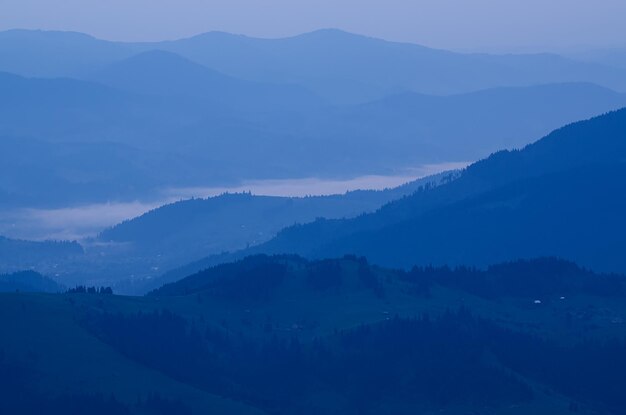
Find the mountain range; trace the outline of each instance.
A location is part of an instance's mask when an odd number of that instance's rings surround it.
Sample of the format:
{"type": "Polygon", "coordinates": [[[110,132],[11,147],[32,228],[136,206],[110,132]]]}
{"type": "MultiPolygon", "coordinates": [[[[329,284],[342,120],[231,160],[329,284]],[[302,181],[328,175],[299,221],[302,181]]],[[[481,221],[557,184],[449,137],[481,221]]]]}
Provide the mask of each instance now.
{"type": "Polygon", "coordinates": [[[52,206],[120,200],[159,200],[167,188],[219,186],[244,180],[307,177],[352,177],[365,174],[397,174],[404,169],[430,164],[476,160],[500,149],[521,146],[561,125],[626,105],[626,96],[589,84],[564,84],[517,88],[502,88],[461,95],[439,97],[408,93],[365,104],[338,107],[325,105],[305,91],[294,87],[259,86],[256,90],[247,82],[231,79],[167,53],[157,52],[142,55],[120,65],[104,83],[66,79],[35,79],[0,73],[0,83],[6,93],[0,100],[0,138],[1,154],[0,204],[18,207],[52,206]],[[166,71],[140,82],[144,59],[184,68],[180,72],[166,71]],[[200,74],[195,79],[186,73],[188,65],[200,74]],[[215,81],[220,87],[212,87],[213,75],[229,82],[215,81]],[[159,85],[168,85],[162,96],[157,93],[159,85]],[[182,79],[184,83],[172,84],[171,79],[182,79]],[[234,104],[247,102],[235,111],[234,104]]]}
{"type": "MultiPolygon", "coordinates": [[[[546,237],[536,244],[527,243],[532,227],[546,229],[557,220],[541,207],[545,197],[560,194],[554,208],[580,225],[580,234],[592,239],[594,229],[609,224],[591,221],[592,213],[570,212],[567,206],[578,206],[576,186],[606,205],[606,221],[619,206],[621,169],[622,110],[558,130],[527,148],[527,143],[565,124],[626,106],[626,96],[620,92],[621,69],[549,55],[490,55],[453,53],[326,30],[286,39],[267,40],[213,33],[173,42],[147,43],[106,42],[76,33],[18,31],[0,32],[0,51],[9,58],[0,64],[0,83],[5,93],[0,101],[0,207],[27,214],[31,207],[53,208],[112,201],[163,201],[165,192],[192,187],[235,185],[245,179],[353,177],[362,174],[396,174],[414,166],[480,159],[501,149],[525,148],[497,153],[469,167],[456,179],[435,188],[425,187],[408,198],[406,193],[352,193],[343,197],[292,199],[232,195],[171,205],[106,231],[86,243],[88,262],[80,252],[63,258],[82,258],[66,274],[79,275],[95,261],[91,253],[106,253],[96,268],[111,266],[106,260],[133,252],[142,265],[109,269],[111,275],[148,276],[208,255],[251,247],[237,254],[293,252],[314,258],[356,252],[388,266],[410,266],[418,262],[485,264],[512,259],[522,245],[524,256],[558,255],[607,271],[623,269],[611,247],[622,242],[609,232],[604,249],[577,248],[546,237]],[[354,86],[369,97],[351,96],[333,85],[354,86]],[[231,212],[256,213],[254,220],[232,220],[231,212]],[[470,243],[481,230],[493,229],[492,238],[470,243]],[[495,241],[508,238],[511,244],[494,249],[495,241]],[[268,240],[283,227],[299,223],[268,240]],[[558,136],[576,136],[576,144],[558,136]],[[333,91],[343,97],[332,97],[322,91],[333,91]],[[597,131],[587,131],[589,125],[597,125],[597,131]],[[587,158],[601,153],[593,163],[587,158]]],[[[570,241],[577,239],[558,227],[553,230],[570,241]]]]}
{"type": "Polygon", "coordinates": [[[144,43],[109,42],[78,33],[13,30],[0,33],[0,88],[4,92],[0,100],[0,178],[0,206],[7,208],[58,207],[112,201],[160,201],[168,189],[233,185],[249,180],[293,178],[341,178],[375,174],[391,175],[427,164],[475,161],[501,149],[518,148],[562,125],[626,106],[626,69],[548,54],[522,55],[463,54],[380,40],[334,30],[323,30],[283,39],[259,39],[214,32],[175,41],[144,43]]]}
{"type": "Polygon", "coordinates": [[[332,101],[350,103],[368,101],[398,92],[411,91],[429,94],[453,94],[503,86],[522,86],[558,82],[592,82],[613,89],[625,91],[624,70],[600,64],[573,60],[550,54],[509,55],[463,54],[434,49],[412,44],[390,42],[335,30],[322,30],[282,39],[259,39],[219,32],[212,32],[181,40],[149,43],[131,43],[103,41],[80,33],[14,30],[0,33],[0,52],[6,58],[0,66],[0,70],[36,77],[87,77],[103,66],[149,50],[162,50],[175,53],[200,64],[228,75],[252,81],[299,84],[332,101]]]}
{"type": "MultiPolygon", "coordinates": [[[[525,257],[556,256],[573,260],[585,266],[605,271],[624,272],[626,268],[621,252],[626,224],[622,215],[626,202],[624,185],[626,154],[626,110],[620,110],[599,117],[569,125],[520,150],[499,152],[466,168],[457,179],[437,187],[422,189],[410,196],[391,202],[375,212],[350,219],[327,220],[321,219],[309,224],[293,226],[284,230],[267,243],[233,254],[235,258],[255,253],[291,253],[317,258],[349,254],[363,255],[380,265],[409,267],[418,264],[470,264],[478,266],[525,257]]],[[[172,273],[170,279],[219,261],[225,261],[224,257],[208,258],[172,273]]]]}
{"type": "Polygon", "coordinates": [[[35,269],[48,275],[52,275],[67,286],[82,285],[113,286],[117,292],[128,294],[143,293],[164,283],[159,279],[154,279],[166,270],[180,266],[210,253],[215,254],[243,249],[269,240],[285,227],[298,223],[308,223],[319,217],[334,218],[347,218],[373,211],[388,202],[408,195],[425,186],[436,186],[454,179],[458,172],[450,171],[410,182],[398,187],[377,191],[356,191],[328,196],[284,197],[259,196],[248,193],[224,194],[204,199],[199,198],[170,203],[106,229],[96,236],[82,240],[80,245],[76,242],[43,241],[35,242],[4,238],[0,239],[0,271],[6,272],[24,269],[35,269]]]}
{"type": "MultiPolygon", "coordinates": [[[[619,110],[556,130],[544,138],[519,150],[497,152],[434,186],[418,182],[410,186],[386,192],[357,192],[338,197],[316,197],[297,199],[234,195],[175,203],[107,230],[89,244],[85,255],[73,255],[63,262],[65,279],[76,281],[87,276],[99,286],[117,281],[121,290],[135,292],[183,277],[210,265],[258,253],[280,254],[291,253],[313,258],[321,258],[351,254],[364,255],[377,264],[404,268],[419,264],[467,264],[482,266],[490,263],[542,256],[562,257],[599,271],[624,272],[626,268],[620,249],[624,242],[622,210],[626,201],[623,190],[626,154],[626,110],[619,110]],[[154,278],[169,268],[174,268],[159,278],[154,278]]],[[[38,271],[50,273],[49,263],[38,262],[38,271]]]]}

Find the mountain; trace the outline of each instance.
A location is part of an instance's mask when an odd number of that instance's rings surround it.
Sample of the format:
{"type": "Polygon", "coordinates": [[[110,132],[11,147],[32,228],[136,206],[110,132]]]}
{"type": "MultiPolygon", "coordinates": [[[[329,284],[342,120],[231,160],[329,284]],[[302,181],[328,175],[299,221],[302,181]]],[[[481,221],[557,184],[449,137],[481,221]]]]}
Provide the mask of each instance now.
{"type": "Polygon", "coordinates": [[[57,293],[63,291],[63,286],[62,286],[53,280],[33,271],[23,271],[10,274],[0,275],[0,292],[13,292],[17,291],[22,292],[40,292],[57,293]]]}
{"type": "Polygon", "coordinates": [[[447,154],[450,160],[478,160],[495,151],[521,147],[544,135],[566,124],[620,108],[626,105],[626,96],[591,84],[577,83],[543,85],[521,88],[496,88],[465,94],[438,97],[411,93],[390,96],[380,100],[344,109],[338,112],[326,123],[322,120],[317,124],[319,129],[327,128],[323,136],[339,138],[343,135],[357,136],[361,142],[376,149],[377,157],[393,159],[408,157],[407,151],[416,158],[437,158],[439,154],[447,154]],[[380,137],[384,137],[384,148],[380,137]]]}
{"type": "Polygon", "coordinates": [[[626,241],[622,232],[626,227],[622,213],[626,208],[625,187],[626,167],[622,163],[606,166],[593,166],[516,182],[426,214],[379,230],[356,234],[331,242],[331,246],[322,248],[320,252],[353,252],[367,256],[378,263],[399,266],[409,266],[416,263],[450,264],[471,263],[480,267],[495,261],[510,260],[517,257],[528,258],[536,256],[554,255],[571,259],[597,270],[622,272],[626,270],[626,262],[620,252],[626,241]]]}
{"type": "Polygon", "coordinates": [[[31,76],[52,76],[88,77],[105,66],[149,50],[162,50],[172,52],[205,66],[234,77],[253,81],[300,85],[336,103],[353,103],[370,101],[392,94],[407,91],[440,95],[461,93],[502,86],[526,86],[538,84],[568,82],[589,82],[620,91],[626,91],[626,70],[594,63],[582,62],[550,54],[512,55],[460,54],[411,44],[390,42],[335,30],[322,30],[282,39],[259,39],[219,32],[206,33],[191,38],[165,42],[141,43],[107,42],[77,33],[29,31],[18,30],[0,33],[0,53],[6,57],[0,65],[0,70],[31,76]]]}
{"type": "MultiPolygon", "coordinates": [[[[574,260],[586,266],[608,271],[625,271],[626,266],[619,248],[626,243],[623,236],[626,224],[620,212],[625,208],[624,187],[626,171],[626,110],[622,110],[567,126],[520,150],[500,152],[470,166],[453,182],[431,189],[425,189],[409,197],[390,203],[374,213],[348,220],[319,220],[314,223],[287,228],[271,241],[234,255],[243,256],[252,252],[277,253],[294,253],[315,257],[325,257],[347,253],[367,256],[378,264],[407,267],[417,264],[452,264],[465,263],[480,265],[522,257],[558,256],[574,260]]],[[[225,260],[217,257],[200,261],[185,270],[225,260]]]]}
{"type": "Polygon", "coordinates": [[[0,88],[3,92],[0,102],[0,205],[33,207],[88,203],[116,200],[154,199],[163,197],[160,193],[164,188],[219,185],[255,175],[244,163],[253,155],[243,154],[240,161],[228,160],[228,154],[235,155],[241,141],[260,140],[259,145],[270,145],[269,139],[280,139],[281,134],[265,132],[229,112],[228,116],[175,97],[154,97],[124,91],[97,83],[70,79],[52,79],[26,78],[0,72],[0,88]],[[231,144],[229,138],[237,139],[231,144]]]}
{"type": "MultiPolygon", "coordinates": [[[[352,217],[375,210],[387,202],[410,194],[424,186],[435,186],[455,178],[456,170],[416,180],[398,187],[379,191],[356,191],[328,196],[302,197],[281,197],[259,196],[246,193],[222,195],[205,199],[193,199],[167,204],[105,230],[95,237],[82,238],[81,244],[80,251],[61,254],[54,243],[48,250],[45,244],[33,242],[31,249],[26,241],[7,240],[9,246],[0,252],[0,260],[8,270],[31,268],[48,275],[54,275],[67,286],[83,285],[112,286],[116,292],[127,294],[144,293],[148,290],[171,280],[155,278],[165,270],[183,265],[202,256],[241,249],[267,241],[283,228],[298,223],[307,223],[321,216],[332,218],[352,217]],[[20,247],[41,253],[29,256],[28,252],[18,252],[20,247]]],[[[62,232],[64,223],[78,216],[97,222],[97,218],[115,207],[101,206],[60,209],[7,209],[0,223],[5,232],[16,232],[16,226],[23,226],[22,233],[38,226],[59,223],[51,232],[62,232]]],[[[53,190],[60,192],[64,189],[50,180],[42,183],[41,192],[53,190]]],[[[69,169],[78,158],[71,151],[65,168],[69,169]]],[[[61,193],[59,197],[71,198],[72,194],[61,193]]],[[[87,189],[94,184],[84,178],[87,189]]],[[[87,153],[82,153],[83,161],[88,161],[87,153]]],[[[38,189],[37,182],[32,182],[32,189],[38,189]]],[[[38,159],[30,160],[35,166],[38,159]]],[[[90,232],[97,225],[91,224],[90,232]]],[[[77,192],[80,187],[71,187],[77,192]]]]}
{"type": "Polygon", "coordinates": [[[413,91],[428,94],[452,94],[502,86],[526,86],[535,84],[561,82],[591,82],[614,89],[625,91],[626,83],[623,70],[570,60],[551,54],[516,55],[461,54],[410,44],[385,41],[335,30],[321,30],[289,38],[279,39],[258,39],[215,32],[207,33],[188,39],[160,43],[159,48],[178,53],[201,64],[231,75],[246,79],[280,82],[295,82],[307,87],[321,95],[342,102],[368,101],[394,92],[413,91]]]}
{"type": "Polygon", "coordinates": [[[5,205],[50,206],[64,200],[68,203],[91,203],[111,200],[160,199],[165,189],[216,186],[248,180],[306,177],[353,177],[365,174],[393,174],[399,169],[455,161],[475,160],[496,150],[523,145],[561,125],[626,105],[626,95],[588,84],[564,84],[519,88],[503,88],[447,97],[437,97],[408,93],[365,104],[339,107],[324,105],[299,88],[237,80],[220,74],[166,52],[148,52],[108,66],[99,73],[106,85],[93,81],[29,78],[0,73],[0,86],[5,92],[0,102],[0,164],[5,180],[0,180],[5,205]]]}
{"type": "Polygon", "coordinates": [[[146,95],[154,95],[170,97],[185,97],[199,100],[201,105],[212,105],[211,111],[223,111],[225,106],[232,111],[290,109],[320,106],[323,102],[303,87],[247,81],[228,76],[188,60],[176,54],[159,50],[154,50],[140,53],[124,60],[113,63],[102,68],[91,76],[91,80],[123,90],[146,95]]]}
{"type": "Polygon", "coordinates": [[[457,172],[451,171],[413,181],[400,187],[378,191],[353,191],[342,194],[325,196],[287,197],[255,195],[247,193],[225,194],[205,199],[193,199],[181,201],[159,207],[140,216],[123,222],[101,232],[97,239],[103,242],[135,243],[144,246],[148,245],[173,244],[160,247],[164,254],[176,245],[188,251],[192,246],[202,246],[201,250],[211,249],[210,245],[219,243],[219,250],[233,250],[228,242],[229,238],[238,246],[257,243],[269,237],[289,224],[309,222],[318,217],[332,218],[351,217],[375,210],[390,201],[410,194],[424,186],[435,186],[452,179],[457,172]],[[198,242],[202,237],[206,242],[198,242]]]}
{"type": "MultiPolygon", "coordinates": [[[[234,251],[265,242],[273,237],[282,229],[297,223],[307,223],[319,218],[348,218],[371,212],[390,201],[404,197],[425,186],[436,186],[454,179],[457,172],[451,171],[416,180],[399,187],[377,191],[355,191],[330,196],[284,197],[254,195],[246,193],[222,195],[205,199],[193,199],[181,201],[159,207],[140,216],[123,222],[103,231],[86,246],[94,246],[93,250],[103,253],[107,252],[110,261],[117,259],[128,264],[132,258],[143,263],[136,268],[155,268],[162,270],[180,266],[205,255],[234,251]]],[[[152,279],[146,282],[151,288],[170,280],[152,279]]],[[[135,281],[132,292],[145,292],[146,288],[139,288],[140,281],[135,281]]],[[[135,277],[142,274],[138,271],[134,271],[135,277]]],[[[116,291],[125,290],[117,285],[116,291]]]]}
{"type": "Polygon", "coordinates": [[[343,414],[488,413],[498,415],[522,414],[620,414],[626,401],[622,391],[626,384],[623,334],[626,276],[594,273],[559,259],[545,258],[499,264],[481,270],[465,267],[425,267],[404,271],[379,268],[356,256],[310,261],[294,256],[257,256],[211,268],[161,288],[144,297],[116,296],[105,290],[76,290],[60,294],[0,293],[0,371],[11,376],[0,376],[0,410],[7,413],[80,413],[85,407],[93,414],[197,414],[211,412],[223,414],[343,414]]]}
{"type": "Polygon", "coordinates": [[[176,115],[181,112],[167,111],[172,120],[159,119],[157,114],[163,114],[155,100],[107,87],[98,83],[62,78],[53,79],[35,78],[27,78],[7,73],[0,73],[0,85],[4,93],[0,101],[2,127],[0,131],[5,136],[38,138],[47,141],[79,142],[112,141],[123,142],[127,145],[138,142],[132,138],[137,135],[144,136],[158,130],[151,125],[156,123],[159,128],[167,128],[168,122],[180,121],[176,115]]]}
{"type": "Polygon", "coordinates": [[[176,183],[176,175],[190,168],[181,157],[148,151],[141,151],[135,147],[113,142],[58,143],[24,137],[0,136],[0,208],[9,211],[26,207],[33,208],[58,208],[98,201],[115,200],[134,200],[138,198],[150,198],[164,182],[176,183]]]}
{"type": "Polygon", "coordinates": [[[95,70],[103,65],[132,56],[136,52],[130,44],[111,42],[97,39],[91,36],[80,33],[71,32],[30,30],[8,30],[0,33],[0,54],[3,58],[0,66],[0,70],[30,77],[76,77],[95,70]]]}
{"type": "MultiPolygon", "coordinates": [[[[424,294],[436,286],[465,291],[482,299],[509,298],[533,300],[580,294],[606,296],[626,296],[626,280],[620,274],[598,274],[580,267],[573,263],[552,257],[536,258],[489,265],[483,269],[461,266],[457,267],[441,266],[413,267],[409,272],[372,267],[365,258],[347,255],[340,259],[307,260],[293,255],[281,255],[269,256],[261,254],[230,263],[213,266],[151,291],[147,296],[161,298],[200,295],[211,297],[215,300],[236,304],[249,302],[254,303],[272,302],[289,291],[289,295],[313,301],[315,296],[332,296],[339,293],[364,290],[376,297],[385,298],[385,288],[393,291],[390,282],[381,278],[387,273],[400,284],[404,282],[420,284],[424,294]]],[[[288,316],[287,310],[278,314],[288,316]]]]}
{"type": "MultiPolygon", "coordinates": [[[[366,254],[381,264],[406,267],[419,263],[468,263],[479,265],[522,257],[555,255],[575,260],[586,266],[608,271],[621,271],[624,266],[614,248],[622,243],[617,230],[621,224],[618,210],[622,205],[620,181],[624,156],[624,109],[595,119],[570,125],[519,151],[503,151],[469,167],[455,180],[433,189],[405,189],[404,194],[354,193],[344,197],[290,199],[233,195],[170,205],[105,232],[88,246],[86,255],[62,260],[64,283],[71,285],[85,278],[98,285],[109,285],[132,277],[133,285],[115,287],[124,292],[137,292],[137,282],[149,278],[157,283],[178,279],[208,265],[253,253],[296,253],[313,257],[333,256],[349,253],[366,254]],[[413,195],[391,203],[373,213],[356,217],[360,213],[374,210],[384,203],[416,191],[413,195]],[[314,220],[322,215],[327,218],[313,223],[289,227],[270,240],[282,227],[314,220]],[[545,231],[553,234],[537,242],[523,243],[545,231]],[[164,271],[194,260],[198,261],[157,278],[164,271]],[[598,199],[596,206],[583,203],[585,195],[598,199]],[[567,218],[578,226],[567,229],[560,218],[567,218]],[[592,247],[586,242],[600,237],[606,240],[592,247]],[[481,229],[490,229],[494,232],[479,240],[481,229]],[[202,258],[225,251],[232,251],[222,256],[202,258]],[[249,245],[254,246],[237,253],[231,252],[249,245]],[[571,232],[577,232],[588,239],[576,238],[571,232]],[[549,201],[555,209],[544,208],[549,201]]],[[[54,272],[48,259],[39,262],[19,261],[16,265],[13,257],[5,256],[14,271],[36,265],[38,271],[50,274],[54,272]]]]}
{"type": "Polygon", "coordinates": [[[77,242],[59,241],[44,241],[40,242],[10,239],[0,236],[0,273],[13,272],[31,268],[34,264],[50,266],[54,268],[54,264],[58,264],[63,261],[79,256],[83,254],[83,249],[77,242]]]}

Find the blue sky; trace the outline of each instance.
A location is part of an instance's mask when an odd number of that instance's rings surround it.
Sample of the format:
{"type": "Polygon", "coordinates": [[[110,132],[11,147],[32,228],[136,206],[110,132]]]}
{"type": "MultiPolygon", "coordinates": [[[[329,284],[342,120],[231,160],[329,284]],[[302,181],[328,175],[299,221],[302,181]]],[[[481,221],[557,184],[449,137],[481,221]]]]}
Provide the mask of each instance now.
{"type": "Polygon", "coordinates": [[[155,40],[179,38],[207,31],[218,30],[263,37],[282,37],[321,28],[331,27],[388,39],[413,42],[435,47],[462,50],[510,51],[531,50],[553,50],[592,47],[626,46],[626,0],[331,0],[40,0],[0,0],[0,30],[18,28],[73,30],[89,33],[102,38],[118,40],[155,40]]]}

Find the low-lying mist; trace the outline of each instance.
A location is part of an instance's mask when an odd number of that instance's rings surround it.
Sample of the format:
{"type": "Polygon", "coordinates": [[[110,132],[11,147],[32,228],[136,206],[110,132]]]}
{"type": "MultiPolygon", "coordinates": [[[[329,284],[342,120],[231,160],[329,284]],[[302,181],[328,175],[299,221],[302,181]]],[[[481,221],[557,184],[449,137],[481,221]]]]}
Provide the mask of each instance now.
{"type": "Polygon", "coordinates": [[[104,229],[142,214],[165,204],[184,199],[213,197],[226,193],[238,193],[249,192],[254,195],[293,197],[318,196],[340,194],[356,190],[379,190],[396,187],[421,178],[446,171],[464,168],[468,162],[447,162],[449,163],[429,164],[408,170],[396,175],[368,175],[351,178],[337,179],[304,178],[296,179],[258,180],[247,181],[235,186],[172,188],[164,189],[161,194],[152,200],[118,201],[69,206],[51,209],[37,208],[23,208],[3,211],[0,217],[0,234],[17,239],[40,240],[82,240],[96,235],[104,229]]]}

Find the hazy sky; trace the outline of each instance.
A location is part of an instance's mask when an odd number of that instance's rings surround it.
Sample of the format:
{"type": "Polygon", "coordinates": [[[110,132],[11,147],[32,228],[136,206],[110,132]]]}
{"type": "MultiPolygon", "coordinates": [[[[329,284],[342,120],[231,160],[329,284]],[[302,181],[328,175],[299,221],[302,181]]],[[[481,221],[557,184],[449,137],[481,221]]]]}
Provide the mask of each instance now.
{"type": "Polygon", "coordinates": [[[326,0],[29,0],[0,0],[0,30],[18,28],[73,30],[89,33],[101,38],[120,40],[158,40],[184,37],[207,31],[218,30],[263,37],[280,37],[330,27],[394,40],[407,41],[441,48],[480,50],[541,50],[595,46],[613,46],[626,45],[626,0],[326,0]]]}

